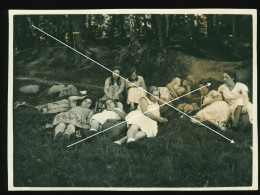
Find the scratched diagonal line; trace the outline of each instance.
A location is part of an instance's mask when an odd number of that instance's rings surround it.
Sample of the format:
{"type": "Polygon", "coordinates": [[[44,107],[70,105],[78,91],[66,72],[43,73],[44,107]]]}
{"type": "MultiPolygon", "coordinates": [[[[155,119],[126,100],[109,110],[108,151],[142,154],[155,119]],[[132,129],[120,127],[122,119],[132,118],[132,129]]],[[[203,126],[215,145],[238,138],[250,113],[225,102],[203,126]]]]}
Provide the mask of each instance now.
{"type": "Polygon", "coordinates": [[[218,134],[228,140],[232,142],[230,143],[234,143],[234,141],[228,138],[214,130],[204,124],[192,117],[181,111],[175,107],[155,96],[151,93],[141,87],[140,87],[133,83],[129,81],[120,75],[119,75],[115,73],[114,72],[103,65],[99,63],[92,59],[80,52],[68,45],[56,38],[42,30],[37,27],[33,25],[31,26],[38,30],[50,37],[64,45],[69,48],[86,58],[97,64],[110,72],[115,74],[119,77],[130,83],[140,89],[164,103],[163,105],[165,105],[165,104],[176,110],[186,116],[193,119],[194,120],[205,127],[218,134]]]}

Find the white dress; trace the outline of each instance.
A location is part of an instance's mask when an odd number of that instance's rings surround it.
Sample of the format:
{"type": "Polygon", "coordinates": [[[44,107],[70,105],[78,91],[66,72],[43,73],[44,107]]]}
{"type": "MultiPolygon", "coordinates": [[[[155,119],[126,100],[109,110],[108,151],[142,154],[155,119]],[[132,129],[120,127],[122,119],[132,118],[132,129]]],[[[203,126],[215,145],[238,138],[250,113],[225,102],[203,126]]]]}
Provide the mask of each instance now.
{"type": "MultiPolygon", "coordinates": [[[[217,126],[222,130],[226,130],[226,124],[228,121],[230,117],[230,109],[228,105],[225,101],[216,101],[207,106],[195,114],[197,115],[193,116],[198,119],[201,122],[207,121],[217,126]]],[[[220,92],[213,90],[211,90],[206,96],[202,96],[202,102],[200,103],[205,103],[211,100],[215,97],[220,95],[221,96],[220,92]]],[[[192,119],[192,122],[196,123],[198,122],[192,119]]]]}
{"type": "MultiPolygon", "coordinates": [[[[114,111],[104,110],[100,113],[98,113],[92,116],[92,119],[91,117],[90,122],[95,119],[96,120],[102,125],[109,119],[114,119],[119,120],[122,118],[114,111]]],[[[115,109],[120,110],[118,111],[122,112],[122,109],[118,108],[115,109]]]]}
{"type": "Polygon", "coordinates": [[[238,82],[237,82],[231,92],[226,84],[221,85],[218,89],[219,92],[221,92],[225,100],[229,106],[231,113],[231,117],[233,121],[234,119],[234,113],[237,107],[238,106],[245,106],[245,109],[246,108],[244,112],[241,113],[248,113],[249,118],[251,125],[253,122],[253,106],[251,102],[248,102],[248,104],[246,106],[244,105],[244,101],[242,97],[242,91],[244,91],[248,92],[248,88],[245,84],[238,82]]]}
{"type": "MultiPolygon", "coordinates": [[[[133,124],[138,125],[141,131],[143,131],[146,135],[148,137],[154,137],[157,135],[158,131],[158,126],[157,121],[151,119],[143,114],[138,104],[138,109],[129,113],[126,117],[125,120],[127,121],[127,125],[128,127],[133,124]]],[[[160,104],[156,103],[155,104],[145,97],[148,103],[148,110],[151,110],[151,112],[152,113],[155,115],[160,116],[159,105],[160,104]],[[152,111],[151,109],[153,109],[152,111]]]]}
{"type": "Polygon", "coordinates": [[[141,98],[141,97],[145,97],[146,96],[146,92],[143,90],[146,90],[146,86],[144,80],[142,76],[137,76],[137,81],[133,81],[131,82],[138,86],[141,88],[138,88],[129,82],[126,82],[126,89],[128,90],[127,95],[128,93],[127,98],[127,104],[130,104],[131,102],[138,103],[141,98]],[[144,89],[141,89],[142,88],[144,89]]]}

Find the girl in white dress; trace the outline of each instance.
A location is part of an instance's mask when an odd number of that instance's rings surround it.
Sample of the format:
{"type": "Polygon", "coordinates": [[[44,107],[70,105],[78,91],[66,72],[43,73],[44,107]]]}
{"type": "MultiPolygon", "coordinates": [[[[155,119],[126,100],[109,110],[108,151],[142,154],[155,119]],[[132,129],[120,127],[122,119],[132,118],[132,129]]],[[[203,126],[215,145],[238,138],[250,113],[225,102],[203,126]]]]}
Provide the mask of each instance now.
{"type": "MultiPolygon", "coordinates": [[[[221,93],[215,90],[210,90],[212,86],[208,86],[200,89],[201,97],[201,107],[202,109],[194,115],[190,120],[194,123],[198,123],[196,120],[200,122],[208,121],[219,128],[224,131],[226,130],[226,125],[229,119],[230,115],[230,111],[229,107],[226,102],[222,100],[222,96],[221,93]],[[192,119],[194,118],[197,120],[192,119]]],[[[199,83],[199,87],[203,87],[203,86],[207,85],[208,82],[205,80],[201,80],[199,83]]]]}
{"type": "Polygon", "coordinates": [[[102,130],[102,127],[105,122],[110,119],[117,120],[124,120],[126,115],[123,109],[117,107],[117,105],[115,101],[111,99],[107,99],[105,103],[106,109],[104,110],[100,113],[94,114],[90,120],[90,124],[91,126],[90,131],[95,132],[102,130]]]}
{"type": "Polygon", "coordinates": [[[129,113],[126,117],[127,124],[128,128],[127,135],[114,143],[119,144],[119,145],[127,141],[128,142],[133,142],[145,137],[154,137],[156,136],[158,131],[158,127],[157,122],[164,123],[168,121],[166,118],[160,117],[159,105],[158,102],[159,94],[159,90],[158,88],[154,86],[150,88],[150,93],[154,94],[149,96],[149,100],[147,97],[142,97],[139,101],[138,109],[129,113]]]}
{"type": "Polygon", "coordinates": [[[229,106],[231,112],[232,126],[233,129],[236,130],[238,125],[239,120],[242,113],[247,113],[251,124],[253,123],[253,106],[248,97],[248,88],[245,84],[238,82],[236,82],[236,74],[231,72],[227,72],[223,74],[223,78],[224,84],[221,85],[218,89],[218,91],[222,94],[224,99],[227,103],[229,106]]]}
{"type": "Polygon", "coordinates": [[[144,91],[145,90],[147,90],[147,88],[143,77],[139,75],[137,75],[135,67],[134,67],[130,69],[128,77],[126,83],[127,100],[127,104],[130,104],[130,111],[134,110],[135,108],[135,103],[138,104],[141,97],[145,97],[146,96],[146,92],[144,91]],[[142,89],[139,89],[141,88],[145,89],[143,90],[142,89]],[[134,83],[135,85],[131,84],[134,83]],[[136,85],[139,87],[134,86],[136,85]],[[131,82],[128,82],[129,81],[131,82]]]}

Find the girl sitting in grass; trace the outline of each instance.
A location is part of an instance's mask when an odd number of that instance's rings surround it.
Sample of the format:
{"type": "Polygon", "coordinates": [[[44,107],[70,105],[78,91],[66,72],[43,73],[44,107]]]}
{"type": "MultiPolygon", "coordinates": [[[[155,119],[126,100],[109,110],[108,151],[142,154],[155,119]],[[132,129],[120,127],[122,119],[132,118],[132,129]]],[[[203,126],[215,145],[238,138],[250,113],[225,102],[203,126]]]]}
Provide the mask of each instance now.
{"type": "Polygon", "coordinates": [[[147,88],[144,80],[142,76],[138,75],[137,75],[135,67],[132,67],[129,72],[128,77],[126,82],[127,100],[127,104],[130,104],[130,111],[134,110],[135,108],[135,104],[138,104],[141,97],[145,97],[146,96],[146,92],[144,91],[145,90],[147,90],[147,88]],[[145,89],[143,90],[142,89],[139,89],[141,88],[145,89]],[[134,86],[137,85],[139,87],[134,86]],[[134,83],[135,85],[133,85],[134,83]],[[129,81],[131,82],[128,82],[129,81]]]}
{"type": "Polygon", "coordinates": [[[244,126],[248,124],[248,122],[253,123],[253,104],[249,101],[248,94],[248,87],[244,84],[236,81],[236,73],[234,72],[225,72],[223,75],[223,81],[225,83],[221,85],[218,89],[218,91],[222,94],[224,99],[227,103],[230,109],[232,122],[232,129],[237,131],[239,122],[241,121],[244,126]],[[241,116],[245,116],[246,120],[243,121],[241,116]]]}

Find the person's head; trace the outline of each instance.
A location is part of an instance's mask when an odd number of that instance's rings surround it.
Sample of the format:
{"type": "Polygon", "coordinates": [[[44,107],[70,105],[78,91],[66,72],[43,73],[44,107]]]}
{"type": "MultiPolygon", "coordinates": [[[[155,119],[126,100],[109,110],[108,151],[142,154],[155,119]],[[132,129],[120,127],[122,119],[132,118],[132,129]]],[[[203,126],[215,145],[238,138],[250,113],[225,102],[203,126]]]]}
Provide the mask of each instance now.
{"type": "Polygon", "coordinates": [[[107,99],[105,102],[106,109],[112,109],[117,107],[117,106],[116,102],[112,99],[107,99]]]}
{"type": "Polygon", "coordinates": [[[149,89],[149,91],[152,95],[153,94],[153,96],[151,95],[149,95],[150,102],[151,101],[154,103],[158,102],[160,100],[158,99],[160,96],[160,92],[159,88],[155,86],[151,86],[149,89]]]}
{"type": "Polygon", "coordinates": [[[134,67],[130,68],[130,69],[128,73],[128,77],[130,81],[136,81],[137,79],[137,74],[136,69],[137,68],[134,67]]]}
{"type": "Polygon", "coordinates": [[[81,106],[81,107],[85,108],[89,108],[89,110],[92,105],[92,100],[90,98],[86,98],[82,101],[81,106]]]}
{"type": "Polygon", "coordinates": [[[207,86],[206,85],[208,84],[208,80],[204,79],[203,79],[199,81],[199,88],[201,88],[202,89],[199,90],[201,95],[207,95],[211,89],[211,86],[213,85],[207,86]],[[204,85],[205,87],[203,87],[204,85]],[[204,88],[202,88],[200,87],[202,87],[204,88]]]}
{"type": "Polygon", "coordinates": [[[113,71],[112,76],[112,78],[116,79],[120,76],[117,76],[121,74],[121,67],[117,66],[114,66],[111,70],[113,71]],[[114,73],[115,73],[115,74],[114,75],[114,73]]]}
{"type": "Polygon", "coordinates": [[[103,112],[101,111],[105,110],[106,107],[105,104],[106,99],[102,98],[101,98],[96,102],[95,111],[96,112],[103,112]]]}
{"type": "Polygon", "coordinates": [[[223,82],[228,85],[234,83],[232,82],[236,83],[236,73],[232,71],[225,71],[223,74],[223,82]]]}
{"type": "Polygon", "coordinates": [[[190,85],[189,86],[192,84],[193,84],[194,81],[192,77],[191,76],[187,76],[183,79],[182,84],[182,86],[190,85]]]}

